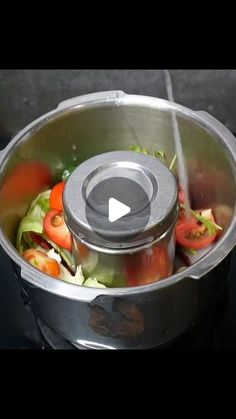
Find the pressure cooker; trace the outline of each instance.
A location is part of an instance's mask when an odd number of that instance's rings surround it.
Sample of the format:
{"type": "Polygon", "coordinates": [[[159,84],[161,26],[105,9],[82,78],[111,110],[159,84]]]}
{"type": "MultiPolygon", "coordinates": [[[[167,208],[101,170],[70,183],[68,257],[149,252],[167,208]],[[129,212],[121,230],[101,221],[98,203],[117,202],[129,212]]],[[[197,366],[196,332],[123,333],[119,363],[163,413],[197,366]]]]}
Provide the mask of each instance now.
{"type": "MultiPolygon", "coordinates": [[[[208,316],[226,282],[231,251],[236,241],[235,210],[236,188],[236,140],[229,130],[211,115],[201,111],[195,111],[160,98],[126,94],[121,91],[107,91],[81,96],[64,101],[54,110],[40,117],[18,133],[0,153],[0,244],[13,261],[23,288],[36,314],[42,322],[75,346],[98,349],[144,349],[171,344],[175,339],[208,316]],[[167,242],[171,268],[173,260],[174,226],[178,212],[177,191],[174,177],[158,162],[151,170],[152,162],[140,155],[131,158],[129,147],[137,143],[149,149],[163,149],[169,158],[173,157],[175,149],[171,114],[175,110],[189,176],[189,186],[194,207],[211,208],[220,215],[222,208],[227,208],[224,218],[224,231],[217,243],[195,263],[183,271],[176,273],[170,268],[169,276],[157,281],[138,286],[97,288],[80,286],[55,279],[32,266],[17,252],[15,246],[17,228],[30,203],[22,188],[22,196],[14,200],[14,194],[1,194],[5,183],[18,163],[24,162],[39,161],[47,164],[56,183],[64,169],[73,163],[77,168],[68,181],[64,195],[67,223],[74,237],[75,244],[85,243],[91,251],[115,257],[121,254],[131,254],[160,244],[164,238],[167,242]],[[92,216],[88,224],[89,213],[79,205],[78,198],[83,196],[81,179],[94,179],[94,185],[111,177],[125,177],[127,181],[141,182],[142,189],[146,192],[150,204],[140,236],[135,229],[127,239],[123,226],[117,231],[107,229],[104,235],[104,225],[91,228],[92,216]],[[155,208],[155,184],[162,197],[155,208]],[[71,190],[72,184],[77,185],[76,194],[71,190]],[[166,213],[161,214],[161,208],[166,208],[166,213]],[[100,167],[104,176],[99,177],[100,167]]],[[[87,199],[91,190],[87,181],[87,199]]],[[[96,208],[89,204],[90,210],[96,208]]]]}

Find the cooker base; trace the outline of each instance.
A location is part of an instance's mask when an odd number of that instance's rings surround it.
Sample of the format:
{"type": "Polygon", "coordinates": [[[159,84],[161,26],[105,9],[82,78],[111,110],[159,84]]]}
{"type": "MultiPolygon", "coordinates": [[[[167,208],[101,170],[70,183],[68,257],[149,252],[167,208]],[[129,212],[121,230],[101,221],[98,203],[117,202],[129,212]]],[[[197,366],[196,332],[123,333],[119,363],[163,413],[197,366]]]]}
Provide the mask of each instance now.
{"type": "MultiPolygon", "coordinates": [[[[221,294],[214,310],[210,314],[207,319],[203,320],[189,329],[182,335],[170,343],[166,345],[159,346],[158,348],[152,348],[152,350],[161,349],[175,350],[188,349],[209,349],[217,347],[217,342],[216,342],[219,331],[218,330],[223,319],[228,306],[228,287],[226,286],[221,294]]],[[[48,349],[64,350],[89,349],[81,345],[71,343],[67,341],[47,326],[39,319],[36,320],[40,331],[43,338],[49,346],[48,349]]],[[[46,345],[45,349],[47,349],[46,345]]]]}

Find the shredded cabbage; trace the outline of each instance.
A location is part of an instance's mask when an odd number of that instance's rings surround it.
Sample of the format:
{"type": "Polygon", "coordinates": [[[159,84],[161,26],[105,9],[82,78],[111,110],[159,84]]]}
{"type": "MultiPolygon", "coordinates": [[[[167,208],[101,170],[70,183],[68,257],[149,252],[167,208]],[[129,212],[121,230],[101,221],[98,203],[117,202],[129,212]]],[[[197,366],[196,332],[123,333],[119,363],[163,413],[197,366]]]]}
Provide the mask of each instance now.
{"type": "Polygon", "coordinates": [[[27,243],[27,238],[23,239],[23,233],[30,232],[34,232],[39,234],[43,234],[43,219],[49,208],[49,199],[51,191],[50,189],[45,192],[39,194],[37,198],[33,201],[27,214],[21,221],[18,228],[16,244],[17,249],[21,254],[25,249],[25,240],[27,243]]]}
{"type": "Polygon", "coordinates": [[[96,278],[87,278],[83,284],[84,286],[91,287],[102,288],[106,288],[106,286],[105,285],[98,282],[96,278]]]}

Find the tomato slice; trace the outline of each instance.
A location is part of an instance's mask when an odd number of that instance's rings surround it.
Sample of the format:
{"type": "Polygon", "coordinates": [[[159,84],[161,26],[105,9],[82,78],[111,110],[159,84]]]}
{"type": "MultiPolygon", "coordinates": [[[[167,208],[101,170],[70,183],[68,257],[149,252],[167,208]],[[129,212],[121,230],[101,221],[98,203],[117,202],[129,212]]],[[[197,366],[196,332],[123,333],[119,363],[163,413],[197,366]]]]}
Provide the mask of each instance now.
{"type": "Polygon", "coordinates": [[[60,275],[60,267],[57,261],[51,258],[50,258],[44,253],[38,250],[34,249],[27,249],[23,254],[23,256],[28,262],[41,271],[52,276],[57,277],[60,275]]]}
{"type": "Polygon", "coordinates": [[[126,261],[126,266],[127,286],[135,286],[147,284],[168,277],[171,273],[172,269],[172,265],[169,257],[168,252],[166,245],[159,245],[152,248],[153,249],[142,251],[144,252],[128,255],[127,254],[126,261]]]}
{"type": "MultiPolygon", "coordinates": [[[[200,222],[192,215],[189,219],[183,219],[182,222],[178,222],[176,226],[176,241],[181,245],[185,247],[197,250],[204,248],[210,245],[215,240],[217,236],[217,231],[214,235],[209,235],[208,231],[205,225],[200,222]]],[[[215,221],[211,210],[198,210],[194,212],[200,213],[204,213],[209,212],[209,220],[215,221]]]]}
{"type": "Polygon", "coordinates": [[[2,199],[11,202],[17,202],[25,197],[35,196],[44,190],[51,186],[52,179],[52,175],[50,170],[48,166],[44,163],[37,161],[27,162],[21,163],[14,167],[12,171],[7,175],[2,186],[0,194],[2,197],[2,199]]]}
{"type": "Polygon", "coordinates": [[[50,196],[49,203],[51,208],[54,209],[58,210],[63,211],[63,193],[65,185],[65,182],[60,182],[53,187],[50,196]]]}
{"type": "Polygon", "coordinates": [[[43,221],[44,229],[48,237],[56,244],[70,251],[72,250],[72,239],[71,234],[64,220],[63,214],[62,211],[54,210],[50,210],[45,216],[43,221]]]}

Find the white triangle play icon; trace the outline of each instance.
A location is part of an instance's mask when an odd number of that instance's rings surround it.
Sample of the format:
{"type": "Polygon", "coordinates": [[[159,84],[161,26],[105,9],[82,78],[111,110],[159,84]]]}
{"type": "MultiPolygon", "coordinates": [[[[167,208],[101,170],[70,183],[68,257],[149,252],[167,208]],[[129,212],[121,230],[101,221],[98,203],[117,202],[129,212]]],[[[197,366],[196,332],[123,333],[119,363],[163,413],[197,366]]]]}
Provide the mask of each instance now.
{"type": "Polygon", "coordinates": [[[110,198],[109,201],[109,205],[108,209],[109,219],[110,222],[113,222],[119,219],[127,214],[131,212],[131,208],[119,201],[114,198],[110,198]]]}

